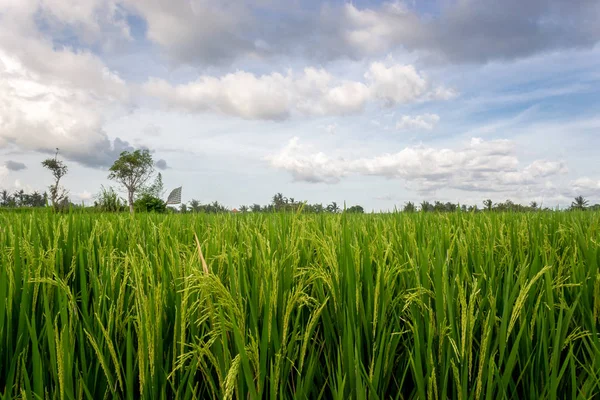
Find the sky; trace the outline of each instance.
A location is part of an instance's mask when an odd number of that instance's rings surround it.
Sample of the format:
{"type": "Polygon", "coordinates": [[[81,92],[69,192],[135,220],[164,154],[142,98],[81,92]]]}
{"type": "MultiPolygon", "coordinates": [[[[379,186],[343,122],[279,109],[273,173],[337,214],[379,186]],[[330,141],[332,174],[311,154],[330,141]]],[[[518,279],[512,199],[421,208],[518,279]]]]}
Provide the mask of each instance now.
{"type": "Polygon", "coordinates": [[[0,0],[0,190],[45,190],[53,180],[40,163],[58,148],[70,171],[63,181],[73,201],[91,203],[102,186],[109,186],[108,169],[122,151],[149,148],[168,190],[183,185],[183,200],[218,201],[230,207],[268,203],[275,193],[314,203],[360,204],[368,211],[392,210],[410,201],[448,201],[481,206],[484,199],[566,207],[580,194],[592,203],[600,203],[600,2],[596,0],[425,0],[416,1],[334,0],[326,2],[307,0],[0,0]]]}

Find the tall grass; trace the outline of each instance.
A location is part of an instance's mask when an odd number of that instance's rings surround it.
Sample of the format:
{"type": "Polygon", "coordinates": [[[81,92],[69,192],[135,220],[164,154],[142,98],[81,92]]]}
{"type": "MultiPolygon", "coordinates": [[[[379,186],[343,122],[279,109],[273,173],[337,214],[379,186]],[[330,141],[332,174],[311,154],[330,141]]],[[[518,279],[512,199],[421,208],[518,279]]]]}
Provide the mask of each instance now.
{"type": "Polygon", "coordinates": [[[125,215],[2,213],[0,217],[0,328],[0,394],[1,398],[62,399],[142,398],[147,399],[276,399],[427,399],[598,398],[600,394],[600,215],[595,213],[322,215],[125,215]]]}

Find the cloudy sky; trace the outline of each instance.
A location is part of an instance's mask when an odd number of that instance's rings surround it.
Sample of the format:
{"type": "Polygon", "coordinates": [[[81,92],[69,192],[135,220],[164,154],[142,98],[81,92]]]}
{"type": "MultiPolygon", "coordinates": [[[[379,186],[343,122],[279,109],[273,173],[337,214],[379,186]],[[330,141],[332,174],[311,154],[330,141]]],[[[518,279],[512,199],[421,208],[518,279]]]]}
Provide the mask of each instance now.
{"type": "Polygon", "coordinates": [[[39,163],[58,147],[71,170],[65,182],[74,201],[89,200],[107,182],[107,169],[121,151],[144,147],[151,149],[168,188],[184,186],[184,200],[219,201],[231,207],[254,203],[266,204],[275,192],[311,202],[360,204],[369,210],[387,210],[409,201],[440,200],[482,205],[484,199],[542,203],[546,206],[568,205],[576,194],[600,203],[600,3],[596,0],[414,0],[383,2],[372,0],[76,0],[0,0],[0,189],[44,190],[52,179],[39,163]]]}

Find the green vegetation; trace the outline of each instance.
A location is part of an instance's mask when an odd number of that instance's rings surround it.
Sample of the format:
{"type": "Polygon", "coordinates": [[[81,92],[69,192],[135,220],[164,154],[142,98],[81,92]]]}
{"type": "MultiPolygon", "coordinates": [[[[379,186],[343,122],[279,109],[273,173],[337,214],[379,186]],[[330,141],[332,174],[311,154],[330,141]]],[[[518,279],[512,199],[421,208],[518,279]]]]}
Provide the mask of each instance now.
{"type": "Polygon", "coordinates": [[[146,183],[152,176],[154,172],[154,162],[149,150],[146,149],[142,150],[136,150],[132,152],[125,151],[121,153],[119,157],[110,168],[110,173],[107,178],[116,182],[126,190],[130,213],[134,213],[134,204],[136,199],[136,195],[144,189],[146,183]]]}
{"type": "Polygon", "coordinates": [[[0,214],[0,299],[6,300],[0,309],[0,396],[5,399],[198,398],[300,398],[347,399],[430,398],[472,399],[483,398],[590,399],[600,397],[600,214],[591,212],[484,213],[320,214],[135,214],[54,213],[41,211],[0,214]]]}
{"type": "Polygon", "coordinates": [[[42,166],[50,171],[54,178],[54,183],[49,188],[52,205],[56,211],[69,207],[69,203],[67,195],[68,193],[66,189],[60,186],[60,181],[68,172],[68,167],[64,162],[58,159],[59,149],[57,148],[54,158],[48,158],[42,162],[42,166]]]}

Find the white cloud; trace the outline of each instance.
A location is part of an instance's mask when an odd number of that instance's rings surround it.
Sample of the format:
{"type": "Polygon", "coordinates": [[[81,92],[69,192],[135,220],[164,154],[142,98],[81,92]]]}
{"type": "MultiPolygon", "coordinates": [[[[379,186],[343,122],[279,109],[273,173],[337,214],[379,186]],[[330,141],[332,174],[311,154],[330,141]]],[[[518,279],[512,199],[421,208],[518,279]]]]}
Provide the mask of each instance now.
{"type": "Polygon", "coordinates": [[[72,200],[84,201],[85,202],[90,200],[93,199],[94,195],[88,191],[86,190],[84,190],[84,191],[72,194],[72,200]]]}
{"type": "Polygon", "coordinates": [[[600,196],[600,180],[595,180],[588,177],[584,177],[577,179],[571,183],[572,190],[578,195],[589,196],[600,196]]]}
{"type": "Polygon", "coordinates": [[[21,32],[3,29],[0,33],[0,148],[12,144],[23,150],[51,152],[58,146],[65,157],[90,165],[104,165],[114,156],[114,152],[127,147],[123,141],[111,142],[103,130],[104,119],[113,107],[119,107],[129,99],[129,90],[124,81],[115,73],[109,70],[99,58],[88,51],[77,51],[67,48],[61,48],[31,32],[21,32]]]}
{"type": "Polygon", "coordinates": [[[338,128],[337,124],[333,123],[334,124],[328,124],[325,128],[326,132],[331,135],[335,134],[337,132],[337,128],[338,128]]]}
{"type": "Polygon", "coordinates": [[[371,55],[386,52],[397,44],[398,37],[415,37],[424,33],[418,17],[407,8],[402,2],[389,2],[383,4],[380,10],[367,8],[359,9],[352,4],[346,3],[341,12],[341,20],[343,24],[340,28],[341,32],[341,39],[352,49],[360,55],[371,55]]]}
{"type": "Polygon", "coordinates": [[[419,74],[412,65],[395,65],[388,67],[384,64],[380,62],[371,63],[369,70],[365,73],[365,77],[370,82],[369,86],[372,97],[381,100],[386,106],[390,107],[399,104],[413,102],[425,95],[430,90],[430,85],[423,75],[419,74]]]}
{"type": "Polygon", "coordinates": [[[298,181],[336,183],[346,176],[355,175],[378,176],[395,179],[401,179],[416,186],[417,190],[425,192],[443,188],[450,188],[473,191],[504,191],[514,189],[517,185],[543,183],[539,179],[566,172],[565,163],[539,160],[522,169],[519,168],[519,161],[515,154],[514,143],[507,140],[497,140],[487,141],[477,138],[472,139],[468,145],[459,149],[440,149],[421,146],[408,147],[396,153],[388,153],[377,156],[351,159],[329,156],[321,152],[311,152],[310,149],[300,144],[298,138],[294,138],[278,153],[267,158],[272,167],[287,171],[298,181]]]}
{"type": "Polygon", "coordinates": [[[289,142],[280,152],[267,158],[272,166],[276,168],[285,170],[291,173],[296,181],[335,183],[339,182],[341,178],[347,175],[347,166],[343,160],[334,163],[328,156],[321,152],[310,154],[302,154],[307,148],[299,144],[299,138],[293,137],[289,142]]]}
{"type": "Polygon", "coordinates": [[[525,167],[524,173],[528,174],[534,177],[546,177],[551,176],[556,174],[560,174],[568,172],[568,169],[564,161],[554,161],[536,160],[526,168],[525,167]]]}
{"type": "Polygon", "coordinates": [[[410,116],[406,115],[402,116],[401,120],[397,122],[396,127],[399,130],[411,129],[426,130],[431,130],[436,127],[440,119],[440,117],[436,114],[422,114],[424,115],[410,116]]]}
{"type": "Polygon", "coordinates": [[[299,74],[295,74],[290,70],[286,74],[274,73],[259,76],[243,71],[228,74],[218,78],[205,75],[193,82],[174,86],[162,79],[152,79],[144,85],[145,93],[163,100],[168,107],[174,107],[194,112],[212,111],[248,119],[284,120],[295,113],[310,116],[336,116],[361,113],[369,101],[380,102],[387,106],[403,103],[431,100],[438,97],[438,91],[445,92],[443,88],[434,88],[428,80],[409,65],[395,65],[388,67],[381,63],[373,63],[366,74],[364,82],[339,79],[324,69],[306,68],[299,74]]]}
{"type": "Polygon", "coordinates": [[[233,115],[248,119],[284,119],[288,117],[290,110],[289,78],[277,73],[258,77],[246,72],[236,72],[217,78],[209,76],[202,76],[197,80],[188,84],[173,86],[165,80],[152,79],[144,85],[144,89],[147,94],[160,98],[170,107],[175,107],[194,112],[215,111],[228,115],[233,115]]]}

